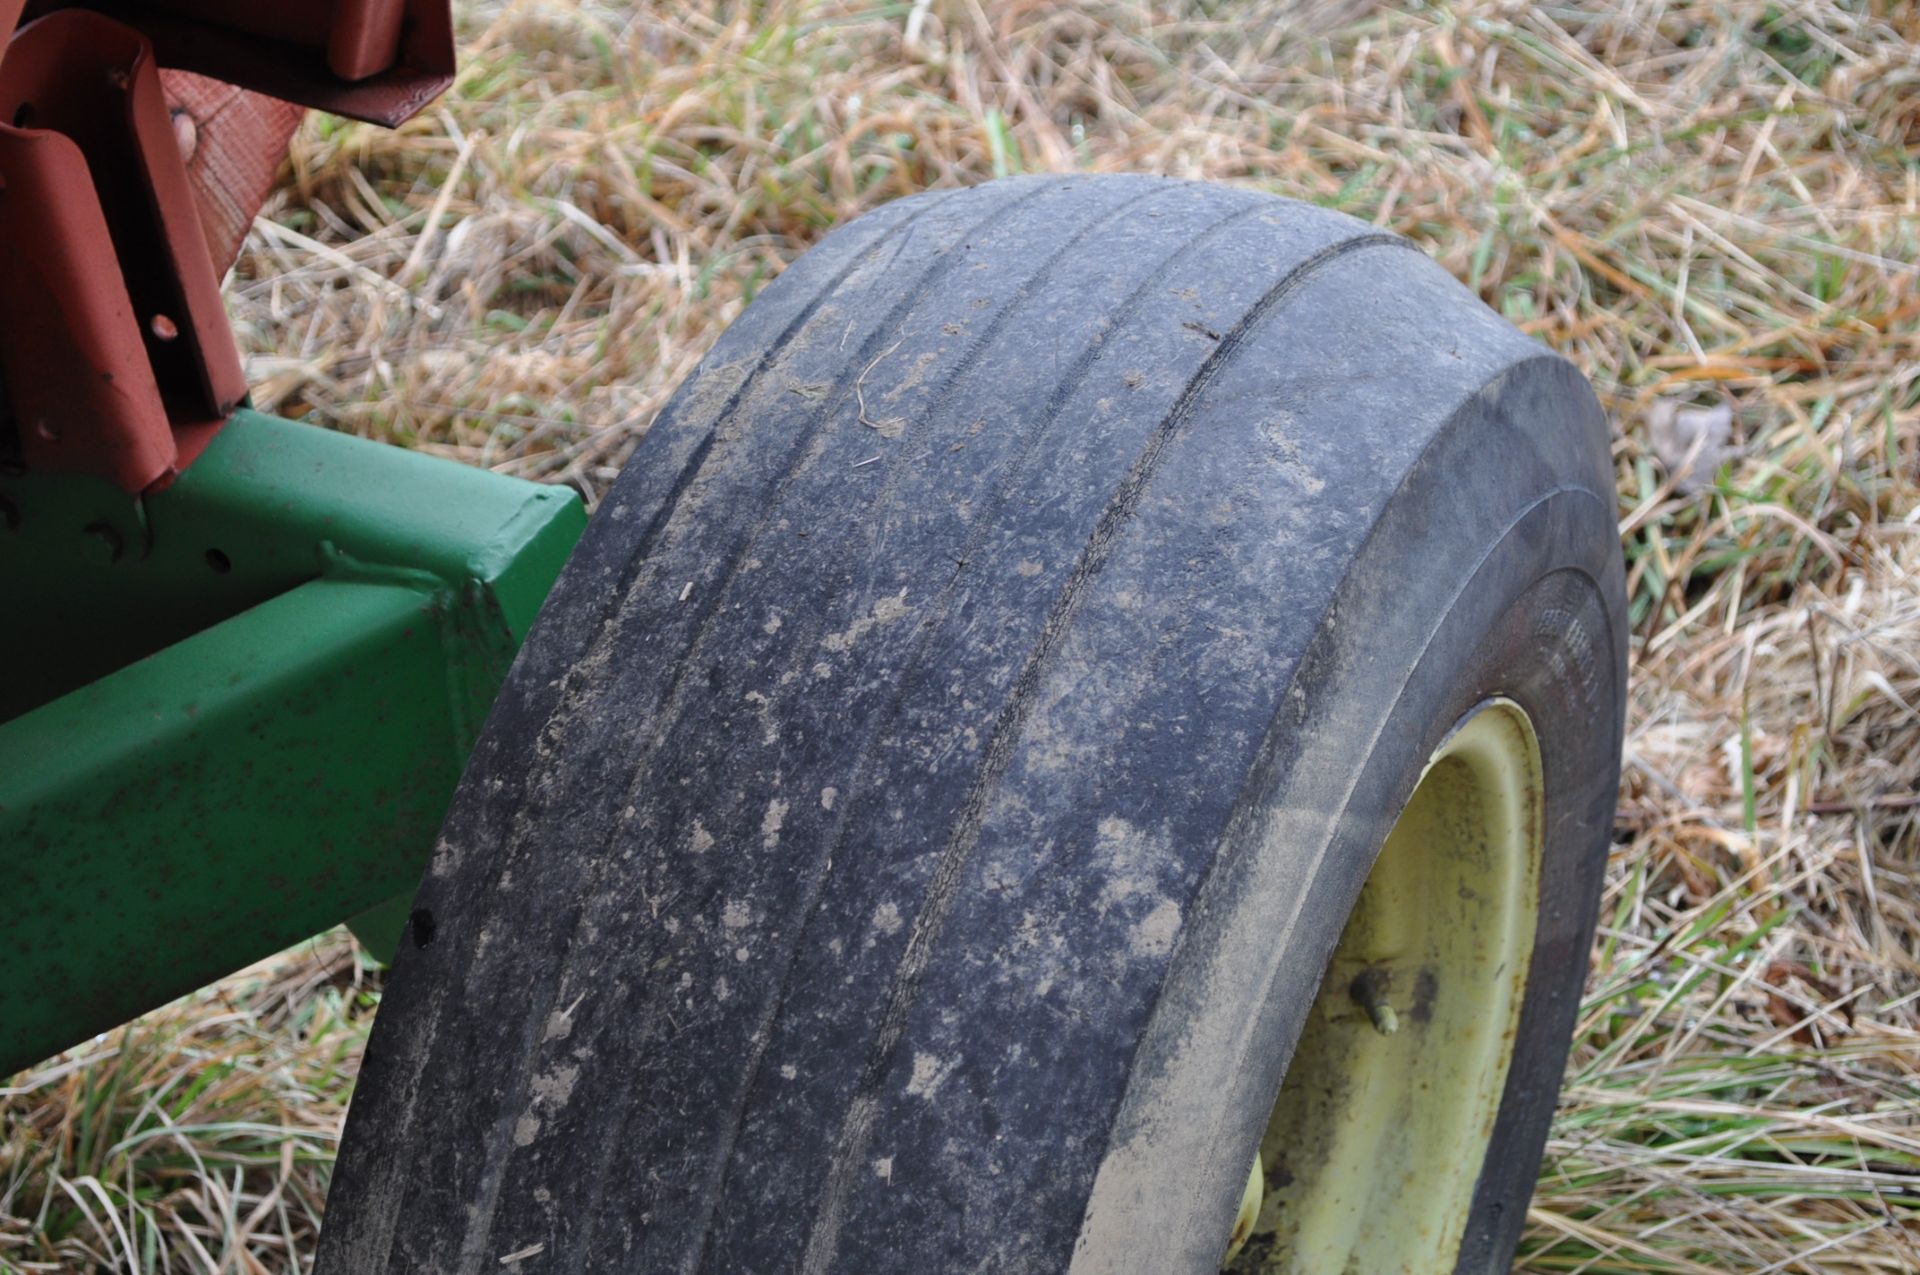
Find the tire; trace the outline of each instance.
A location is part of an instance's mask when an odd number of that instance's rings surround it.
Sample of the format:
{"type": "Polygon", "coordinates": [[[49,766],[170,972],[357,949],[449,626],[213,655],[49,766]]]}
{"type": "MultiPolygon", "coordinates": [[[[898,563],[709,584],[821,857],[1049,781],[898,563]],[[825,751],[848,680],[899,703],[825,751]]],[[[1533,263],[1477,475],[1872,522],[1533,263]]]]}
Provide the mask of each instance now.
{"type": "Polygon", "coordinates": [[[1220,1268],[1257,1148],[1268,1189],[1233,1270],[1504,1271],[1516,1243],[1555,1100],[1584,973],[1614,805],[1625,696],[1623,589],[1606,421],[1577,371],[1515,331],[1409,244],[1337,214],[1249,192],[1156,178],[1022,178],[898,201],[830,235],[749,308],[663,412],[598,512],[490,716],[424,882],[374,1030],[333,1183],[318,1269],[338,1275],[383,1271],[1202,1272],[1220,1268]]]}

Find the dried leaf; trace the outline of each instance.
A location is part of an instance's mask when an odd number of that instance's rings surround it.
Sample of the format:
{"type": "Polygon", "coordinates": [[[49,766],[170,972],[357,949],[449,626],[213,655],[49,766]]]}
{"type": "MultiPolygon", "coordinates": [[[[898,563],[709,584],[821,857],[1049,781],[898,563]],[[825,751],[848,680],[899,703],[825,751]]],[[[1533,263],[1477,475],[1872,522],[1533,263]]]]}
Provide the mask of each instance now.
{"type": "Polygon", "coordinates": [[[1808,1014],[1780,993],[1790,991],[1789,983],[1795,981],[1817,994],[1817,998],[1800,993],[1800,1000],[1832,1006],[1843,998],[1838,988],[1831,983],[1816,976],[1805,965],[1795,961],[1773,961],[1764,972],[1761,980],[1767,989],[1766,1010],[1769,1018],[1781,1029],[1793,1028],[1791,1039],[1813,1048],[1825,1048],[1844,1038],[1855,1025],[1854,1011],[1851,1003],[1837,1006],[1837,1013],[1844,1022],[1845,1030],[1831,1022],[1832,1010],[1808,1014]]]}

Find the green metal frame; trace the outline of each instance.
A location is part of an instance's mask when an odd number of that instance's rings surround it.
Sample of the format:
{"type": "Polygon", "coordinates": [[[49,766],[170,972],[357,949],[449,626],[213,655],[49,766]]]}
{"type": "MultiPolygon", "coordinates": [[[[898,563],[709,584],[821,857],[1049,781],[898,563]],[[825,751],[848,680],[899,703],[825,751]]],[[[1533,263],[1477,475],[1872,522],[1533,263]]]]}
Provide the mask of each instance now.
{"type": "Polygon", "coordinates": [[[243,410],[171,489],[140,501],[93,479],[39,474],[0,478],[0,877],[6,902],[0,933],[0,1077],[344,920],[390,951],[468,752],[512,657],[586,521],[575,494],[243,410]]]}

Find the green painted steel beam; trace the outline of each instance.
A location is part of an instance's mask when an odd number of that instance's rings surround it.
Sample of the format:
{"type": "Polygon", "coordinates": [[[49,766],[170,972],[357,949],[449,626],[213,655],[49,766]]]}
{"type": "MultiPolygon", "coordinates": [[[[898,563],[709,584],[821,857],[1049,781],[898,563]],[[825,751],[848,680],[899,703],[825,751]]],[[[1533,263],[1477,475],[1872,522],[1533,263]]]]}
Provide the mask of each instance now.
{"type": "Polygon", "coordinates": [[[0,478],[0,653],[9,672],[0,695],[0,869],[8,918],[0,931],[0,1076],[356,915],[390,932],[417,880],[473,739],[511,658],[585,522],[574,494],[251,413],[241,413],[171,490],[140,502],[90,480],[40,475],[0,478]]]}

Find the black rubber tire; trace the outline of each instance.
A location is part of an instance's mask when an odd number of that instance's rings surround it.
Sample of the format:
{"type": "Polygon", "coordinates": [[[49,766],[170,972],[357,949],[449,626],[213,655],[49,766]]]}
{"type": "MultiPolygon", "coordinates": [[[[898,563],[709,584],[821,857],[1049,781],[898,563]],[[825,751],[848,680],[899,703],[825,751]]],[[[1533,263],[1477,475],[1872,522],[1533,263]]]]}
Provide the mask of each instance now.
{"type": "Polygon", "coordinates": [[[1606,422],[1578,372],[1516,332],[1408,243],[1341,215],[1244,191],[1157,178],[1022,178],[893,203],[828,237],[746,310],[652,428],[588,530],[494,709],[445,828],[377,1022],[332,1188],[319,1268],[330,1275],[438,1271],[518,1271],[1197,1272],[1216,1268],[1246,1172],[1219,1146],[1255,1147],[1318,980],[1386,830],[1445,730],[1490,694],[1521,702],[1539,728],[1547,792],[1541,914],[1513,1061],[1457,1270],[1505,1270],[1525,1214],[1583,979],[1615,796],[1625,680],[1622,580],[1606,422]],[[1196,1061],[1179,1043],[1228,1020],[1251,1024],[1228,1053],[1196,1061]]]}

